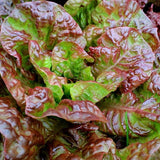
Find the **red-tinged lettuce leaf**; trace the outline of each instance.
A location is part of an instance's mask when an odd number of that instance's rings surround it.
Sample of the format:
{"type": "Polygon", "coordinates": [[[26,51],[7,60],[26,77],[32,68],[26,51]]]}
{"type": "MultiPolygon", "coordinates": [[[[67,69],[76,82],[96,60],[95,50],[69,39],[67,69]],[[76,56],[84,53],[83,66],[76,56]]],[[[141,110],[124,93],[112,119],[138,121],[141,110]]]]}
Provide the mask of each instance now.
{"type": "Polygon", "coordinates": [[[7,16],[11,13],[15,6],[17,4],[29,1],[36,1],[34,0],[1,0],[0,7],[0,16],[7,16]]]}
{"type": "Polygon", "coordinates": [[[112,108],[114,106],[119,106],[121,103],[121,106],[132,106],[139,102],[139,100],[137,96],[134,92],[129,92],[120,94],[122,93],[117,89],[115,92],[112,92],[107,96],[97,103],[96,104],[101,110],[105,110],[107,106],[107,108],[112,108]]]}
{"type": "MultiPolygon", "coordinates": [[[[104,31],[109,28],[118,27],[122,27],[126,26],[135,28],[139,30],[143,37],[149,44],[153,50],[156,50],[159,45],[159,40],[156,27],[141,9],[136,1],[128,0],[115,0],[109,1],[103,0],[105,1],[97,0],[98,1],[89,0],[85,1],[81,0],[82,1],[77,1],[69,0],[64,6],[67,11],[73,16],[76,21],[81,27],[83,29],[87,26],[91,24],[95,25],[97,27],[99,32],[101,27],[104,31]],[[76,9],[72,10],[72,7],[76,9]],[[70,6],[68,5],[73,4],[70,6]]],[[[93,39],[91,36],[88,43],[88,47],[91,41],[94,41],[94,34],[90,34],[93,36],[93,39]]],[[[86,31],[84,32],[88,34],[86,31]]],[[[87,31],[89,31],[88,28],[87,31]]]]}
{"type": "Polygon", "coordinates": [[[61,41],[70,41],[74,42],[78,44],[84,48],[86,43],[85,39],[82,35],[82,31],[78,25],[73,19],[63,8],[63,7],[53,2],[43,1],[38,1],[34,2],[28,2],[17,5],[11,14],[6,18],[1,27],[1,42],[3,47],[10,55],[14,56],[17,60],[18,67],[21,68],[24,73],[29,72],[32,68],[32,64],[29,62],[28,47],[29,40],[37,40],[41,47],[45,50],[52,50],[55,44],[61,41]]]}
{"type": "Polygon", "coordinates": [[[15,107],[15,103],[12,99],[8,97],[3,97],[5,98],[0,98],[0,132],[4,138],[4,159],[7,160],[11,159],[15,160],[18,159],[22,159],[26,160],[30,159],[32,160],[38,151],[38,145],[40,145],[44,144],[44,138],[40,133],[30,126],[28,124],[26,120],[20,114],[16,109],[15,107]]]}
{"type": "Polygon", "coordinates": [[[0,74],[8,90],[17,102],[19,106],[20,106],[22,110],[24,110],[25,104],[25,98],[27,94],[28,90],[30,87],[34,87],[36,84],[35,82],[31,81],[26,78],[24,78],[20,71],[18,69],[15,62],[11,56],[6,53],[6,52],[1,50],[0,53],[0,74]]]}
{"type": "MultiPolygon", "coordinates": [[[[123,92],[127,92],[134,89],[146,81],[149,77],[151,73],[153,67],[154,55],[151,48],[150,47],[136,29],[127,27],[118,27],[106,31],[98,40],[99,47],[90,47],[90,55],[94,56],[95,62],[92,67],[93,74],[97,77],[101,75],[105,71],[106,73],[112,71],[110,72],[115,72],[116,75],[119,75],[120,79],[123,80],[121,84],[121,89],[123,92]],[[126,77],[124,81],[123,77],[126,77]]],[[[117,82],[120,83],[120,81],[117,82]]],[[[115,83],[116,85],[116,80],[115,83]]]]}
{"type": "Polygon", "coordinates": [[[142,33],[143,38],[146,40],[153,50],[156,50],[159,45],[159,39],[157,33],[157,29],[155,25],[153,25],[151,21],[144,13],[140,8],[136,1],[128,0],[115,0],[111,1],[102,1],[96,8],[93,12],[92,15],[93,24],[95,24],[99,27],[109,27],[109,28],[125,26],[132,27],[138,29],[140,33],[142,33]]]}
{"type": "Polygon", "coordinates": [[[50,71],[51,65],[52,67],[51,57],[51,53],[46,51],[47,52],[42,52],[42,51],[39,45],[36,41],[31,40],[29,43],[29,49],[30,61],[31,61],[33,65],[36,69],[43,79],[47,87],[51,89],[56,102],[59,103],[64,93],[63,92],[62,88],[62,84],[66,84],[67,83],[67,79],[63,77],[58,77],[55,73],[50,71]]]}
{"type": "MultiPolygon", "coordinates": [[[[83,101],[87,100],[92,102],[95,103],[96,103],[102,99],[106,96],[111,92],[113,91],[111,87],[106,88],[106,86],[101,84],[94,81],[77,81],[74,86],[70,88],[70,92],[72,100],[85,100],[83,101]]],[[[111,83],[110,87],[112,85],[111,83]]]]}
{"type": "Polygon", "coordinates": [[[139,142],[130,145],[127,147],[123,149],[118,151],[117,154],[121,159],[122,160],[133,160],[138,159],[136,160],[141,160],[145,159],[150,160],[152,159],[153,160],[159,159],[159,157],[157,157],[156,158],[155,153],[157,153],[160,148],[160,139],[156,138],[158,139],[154,139],[145,143],[137,143],[139,142]]]}
{"type": "Polygon", "coordinates": [[[158,102],[153,98],[151,98],[142,103],[135,103],[134,105],[130,106],[121,105],[121,104],[113,106],[111,108],[106,105],[106,109],[104,110],[106,118],[108,121],[105,125],[101,125],[102,128],[100,130],[113,135],[117,135],[126,137],[128,133],[129,137],[129,143],[140,142],[145,142],[151,140],[156,137],[159,136],[160,120],[160,112],[159,107],[160,109],[160,103],[156,103],[158,102]]]}
{"type": "Polygon", "coordinates": [[[97,40],[104,32],[104,30],[102,28],[98,27],[95,25],[88,25],[83,31],[85,37],[87,42],[86,48],[84,49],[89,50],[89,47],[92,46],[97,46],[97,40]]]}
{"type": "Polygon", "coordinates": [[[86,160],[94,160],[92,159],[98,160],[109,159],[113,159],[120,160],[118,156],[116,154],[116,149],[115,144],[111,138],[108,138],[103,135],[99,134],[98,135],[95,131],[95,133],[90,133],[90,134],[87,140],[88,140],[88,143],[83,147],[82,152],[82,157],[86,160]]]}
{"type": "Polygon", "coordinates": [[[83,160],[82,158],[77,155],[76,155],[72,153],[66,148],[64,144],[57,140],[53,140],[55,141],[51,141],[53,142],[49,144],[49,159],[56,160],[62,160],[60,159],[67,160],[83,160]]]}
{"type": "Polygon", "coordinates": [[[95,60],[85,52],[83,48],[82,48],[78,45],[76,43],[63,41],[63,42],[58,43],[54,48],[52,52],[52,71],[53,71],[59,76],[63,76],[69,78],[67,79],[84,80],[94,80],[94,78],[91,72],[91,68],[86,65],[85,61],[92,62],[95,60]]]}
{"type": "Polygon", "coordinates": [[[159,69],[154,69],[156,70],[153,70],[151,75],[149,79],[143,84],[139,86],[135,91],[134,89],[134,92],[136,96],[139,100],[141,102],[143,102],[150,98],[153,98],[157,100],[157,102],[160,102],[160,96],[159,98],[160,94],[160,73],[159,69]]]}
{"type": "Polygon", "coordinates": [[[29,95],[26,99],[26,109],[25,111],[27,115],[33,118],[37,119],[42,118],[48,116],[55,116],[59,117],[71,122],[81,122],[98,121],[105,122],[107,121],[102,113],[96,105],[89,101],[74,101],[67,99],[62,100],[57,107],[55,104],[55,102],[51,91],[49,88],[41,87],[37,87],[33,89],[30,89],[29,91],[29,95]]]}
{"type": "Polygon", "coordinates": [[[94,160],[110,159],[114,159],[119,160],[118,156],[116,156],[116,149],[115,144],[112,139],[105,137],[107,136],[101,133],[102,132],[97,131],[97,127],[95,128],[94,125],[90,124],[78,124],[80,125],[75,125],[66,129],[64,130],[66,131],[62,131],[49,143],[46,145],[49,147],[50,159],[52,159],[52,158],[56,160],[61,159],[66,159],[71,160],[73,156],[77,158],[77,160],[81,159],[82,160],[91,160],[96,159],[94,160]]]}

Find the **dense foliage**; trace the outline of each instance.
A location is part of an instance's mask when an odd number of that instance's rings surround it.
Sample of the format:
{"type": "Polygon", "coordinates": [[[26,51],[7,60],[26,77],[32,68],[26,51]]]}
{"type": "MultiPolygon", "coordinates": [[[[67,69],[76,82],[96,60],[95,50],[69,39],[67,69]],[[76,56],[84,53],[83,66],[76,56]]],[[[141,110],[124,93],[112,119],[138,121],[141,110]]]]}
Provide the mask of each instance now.
{"type": "Polygon", "coordinates": [[[0,84],[1,88],[0,95],[0,160],[11,160],[104,160],[127,160],[153,159],[159,154],[160,146],[160,50],[160,40],[159,42],[160,30],[159,13],[154,12],[153,3],[145,13],[142,9],[146,10],[145,5],[142,1],[126,0],[69,0],[62,6],[54,2],[42,0],[41,1],[31,0],[22,1],[18,0],[3,0],[0,4],[0,84]]]}

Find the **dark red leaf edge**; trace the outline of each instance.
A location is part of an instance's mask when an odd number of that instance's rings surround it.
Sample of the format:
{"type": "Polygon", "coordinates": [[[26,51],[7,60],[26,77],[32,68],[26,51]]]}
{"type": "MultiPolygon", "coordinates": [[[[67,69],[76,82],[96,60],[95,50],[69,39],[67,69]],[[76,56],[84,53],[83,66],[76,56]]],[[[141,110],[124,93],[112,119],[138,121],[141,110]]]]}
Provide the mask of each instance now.
{"type": "Polygon", "coordinates": [[[29,94],[26,98],[26,105],[25,114],[29,116],[36,119],[43,118],[47,116],[56,116],[64,119],[71,122],[79,122],[98,121],[105,122],[107,121],[103,114],[96,105],[89,101],[73,101],[69,99],[64,99],[56,106],[51,90],[49,88],[41,87],[37,87],[33,89],[31,89],[29,90],[29,94]]]}

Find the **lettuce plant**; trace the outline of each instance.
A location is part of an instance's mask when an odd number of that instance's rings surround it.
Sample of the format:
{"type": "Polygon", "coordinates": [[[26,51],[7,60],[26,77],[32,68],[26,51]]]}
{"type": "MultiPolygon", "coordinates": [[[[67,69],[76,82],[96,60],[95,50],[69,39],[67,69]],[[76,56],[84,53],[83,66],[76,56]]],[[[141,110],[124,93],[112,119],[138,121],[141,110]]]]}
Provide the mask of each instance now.
{"type": "Polygon", "coordinates": [[[152,10],[148,11],[146,15],[135,0],[69,0],[65,3],[64,7],[54,2],[44,0],[40,1],[35,0],[29,1],[2,0],[0,4],[0,84],[1,88],[0,95],[0,159],[9,160],[63,160],[71,160],[75,159],[80,160],[104,160],[113,159],[118,160],[135,159],[139,160],[143,157],[145,159],[152,159],[159,154],[160,145],[160,75],[159,48],[160,44],[158,34],[159,26],[152,13],[157,16],[152,10]]]}

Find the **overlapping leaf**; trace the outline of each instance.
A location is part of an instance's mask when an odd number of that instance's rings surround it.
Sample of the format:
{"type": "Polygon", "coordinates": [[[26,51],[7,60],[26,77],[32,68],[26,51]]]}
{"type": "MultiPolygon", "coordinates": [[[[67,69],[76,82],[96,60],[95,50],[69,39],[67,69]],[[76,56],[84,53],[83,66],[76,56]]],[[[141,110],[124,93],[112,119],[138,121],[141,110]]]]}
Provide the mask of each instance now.
{"type": "Polygon", "coordinates": [[[41,87],[37,87],[33,89],[30,89],[29,91],[29,95],[26,99],[26,111],[25,111],[27,115],[36,119],[42,118],[48,116],[56,116],[64,119],[71,122],[82,122],[95,121],[99,121],[106,122],[107,121],[102,113],[96,105],[89,101],[74,101],[67,99],[62,100],[59,104],[60,105],[56,106],[51,90],[49,88],[41,87]]]}
{"type": "Polygon", "coordinates": [[[138,86],[146,81],[149,77],[151,73],[153,67],[154,55],[151,48],[150,47],[144,40],[137,30],[133,28],[125,27],[117,27],[119,28],[114,28],[107,31],[101,36],[98,40],[99,47],[90,47],[91,55],[95,58],[95,62],[93,65],[93,72],[94,74],[97,78],[103,74],[110,74],[110,72],[115,72],[115,74],[119,75],[119,81],[115,82],[115,90],[118,86],[121,81],[122,87],[121,87],[123,92],[127,92],[134,89],[138,86]],[[126,77],[125,79],[122,77],[126,77]],[[106,73],[103,72],[105,71],[106,73]]]}
{"type": "Polygon", "coordinates": [[[25,104],[25,97],[27,93],[29,88],[34,86],[35,84],[34,82],[27,79],[23,77],[23,76],[20,71],[19,71],[13,58],[4,51],[2,49],[0,52],[0,74],[7,88],[11,94],[15,99],[17,101],[18,105],[22,107],[22,110],[24,110],[25,104]]]}
{"type": "Polygon", "coordinates": [[[154,139],[145,143],[137,143],[139,142],[130,145],[124,149],[120,150],[118,155],[121,159],[122,160],[130,159],[132,160],[136,159],[140,160],[147,159],[151,159],[153,160],[159,158],[159,157],[155,155],[156,152],[157,154],[160,148],[160,139],[156,138],[158,139],[154,139]]]}
{"type": "Polygon", "coordinates": [[[37,149],[37,145],[42,145],[44,142],[44,137],[37,131],[33,128],[29,126],[27,120],[24,119],[16,109],[14,105],[15,102],[10,98],[6,97],[2,98],[0,98],[0,115],[1,113],[0,120],[0,132],[4,137],[5,138],[4,143],[4,156],[5,160],[12,159],[34,159],[34,157],[38,150],[37,149]]]}
{"type": "Polygon", "coordinates": [[[108,121],[105,126],[106,127],[102,127],[102,130],[110,134],[116,135],[127,136],[127,131],[130,138],[130,143],[132,143],[138,140],[140,142],[146,142],[158,136],[159,134],[160,120],[159,122],[160,115],[159,106],[160,104],[154,99],[152,98],[147,100],[143,103],[135,103],[134,105],[130,106],[121,105],[120,103],[116,106],[117,105],[110,107],[112,108],[106,106],[105,114],[108,121]]]}
{"type": "Polygon", "coordinates": [[[0,8],[0,23],[3,21],[0,38],[2,44],[0,54],[0,73],[1,77],[4,82],[0,81],[0,86],[6,85],[7,89],[1,86],[0,96],[7,96],[11,94],[16,101],[11,98],[7,97],[0,98],[0,159],[21,159],[28,160],[53,159],[57,160],[62,159],[92,160],[115,159],[145,159],[154,158],[159,149],[160,125],[160,88],[159,84],[160,80],[159,71],[159,42],[156,25],[159,27],[158,20],[153,15],[159,16],[153,12],[153,5],[148,13],[154,24],[146,16],[135,1],[129,0],[115,0],[111,1],[103,0],[69,0],[65,5],[65,9],[54,2],[43,1],[29,2],[20,4],[11,12],[13,8],[9,2],[18,3],[24,2],[17,0],[2,1],[0,8]],[[16,110],[20,108],[25,118],[16,110]],[[126,147],[123,149],[115,149],[120,148],[126,147]],[[9,13],[11,14],[6,18],[9,13]]]}
{"type": "Polygon", "coordinates": [[[97,131],[93,130],[84,130],[83,125],[79,125],[79,127],[75,127],[67,129],[67,132],[64,134],[62,133],[56,137],[52,143],[48,144],[48,145],[50,149],[50,158],[57,160],[61,158],[62,159],[70,159],[68,160],[75,158],[78,160],[89,160],[96,159],[94,160],[110,159],[114,159],[119,160],[118,155],[117,157],[116,152],[115,143],[109,138],[108,138],[103,134],[97,131]]]}
{"type": "Polygon", "coordinates": [[[73,17],[82,29],[83,29],[89,24],[93,23],[92,20],[92,13],[95,8],[98,4],[99,2],[100,4],[101,0],[82,0],[78,1],[70,0],[66,2],[64,6],[66,11],[72,15],[73,17]]]}
{"type": "Polygon", "coordinates": [[[69,78],[67,79],[84,80],[94,80],[94,78],[91,72],[91,68],[89,67],[87,68],[85,61],[90,62],[90,63],[94,61],[94,59],[85,52],[80,46],[75,43],[71,42],[65,42],[65,41],[57,44],[54,48],[52,52],[52,70],[59,76],[63,76],[69,78]]]}
{"type": "Polygon", "coordinates": [[[46,51],[47,52],[42,52],[42,51],[38,43],[37,42],[32,40],[32,41],[29,42],[29,50],[30,60],[38,72],[42,77],[47,87],[51,89],[54,96],[56,102],[59,103],[63,95],[62,84],[66,84],[67,82],[66,78],[56,76],[56,74],[55,73],[50,71],[51,65],[52,67],[51,60],[51,53],[46,51]]]}
{"type": "MultiPolygon", "coordinates": [[[[89,31],[92,30],[92,25],[90,26],[89,24],[93,24],[97,27],[98,27],[96,36],[97,35],[100,28],[104,30],[104,33],[106,28],[120,27],[125,26],[132,27],[138,29],[140,33],[142,33],[143,38],[147,41],[153,50],[156,50],[159,45],[159,39],[157,34],[157,30],[156,26],[152,24],[151,20],[147,17],[141,9],[136,1],[128,0],[115,0],[109,1],[105,0],[101,1],[101,0],[94,1],[92,0],[86,1],[80,0],[82,1],[77,1],[69,0],[65,5],[66,10],[73,16],[78,24],[80,24],[81,28],[85,28],[87,26],[85,33],[88,34],[89,31]],[[71,9],[70,4],[72,4],[74,11],[71,9]]],[[[89,41],[95,41],[94,37],[95,33],[93,32],[92,31],[89,41]]],[[[91,46],[89,42],[87,46],[91,46]]]]}
{"type": "Polygon", "coordinates": [[[55,3],[46,1],[37,1],[35,2],[28,2],[17,5],[17,6],[9,16],[5,20],[2,25],[1,30],[1,42],[3,47],[10,55],[14,56],[17,60],[18,67],[21,68],[24,73],[29,72],[32,68],[31,62],[29,64],[28,46],[29,40],[37,40],[41,48],[45,50],[52,50],[54,46],[57,42],[64,41],[71,41],[77,43],[84,48],[86,43],[84,38],[83,38],[81,29],[68,13],[63,9],[63,7],[55,3]]]}

